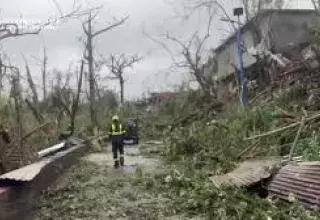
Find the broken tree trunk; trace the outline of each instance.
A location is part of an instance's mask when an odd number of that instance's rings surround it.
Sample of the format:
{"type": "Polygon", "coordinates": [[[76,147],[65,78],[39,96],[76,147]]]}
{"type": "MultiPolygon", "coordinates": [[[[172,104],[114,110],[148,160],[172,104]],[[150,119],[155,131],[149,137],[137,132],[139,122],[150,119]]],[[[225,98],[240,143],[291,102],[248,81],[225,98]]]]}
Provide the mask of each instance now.
{"type": "Polygon", "coordinates": [[[44,47],[43,51],[43,55],[44,55],[43,59],[42,70],[42,78],[43,94],[43,99],[45,100],[47,96],[46,83],[46,78],[47,64],[48,58],[46,53],[46,49],[44,47]]]}
{"type": "Polygon", "coordinates": [[[299,128],[293,144],[290,150],[289,159],[289,161],[291,161],[293,157],[293,154],[298,142],[300,136],[303,128],[305,124],[305,118],[303,115],[301,122],[300,121],[300,126],[299,128]]]}
{"type": "MultiPolygon", "coordinates": [[[[244,138],[245,141],[249,140],[253,140],[259,138],[270,136],[275,134],[298,126],[301,125],[301,122],[297,122],[297,123],[290,124],[290,125],[273,130],[262,134],[253,136],[246,138],[244,138]]],[[[320,118],[320,114],[317,114],[305,119],[305,122],[308,122],[313,120],[318,119],[320,118]]]]}
{"type": "Polygon", "coordinates": [[[82,86],[83,75],[84,69],[84,60],[82,60],[81,63],[80,71],[78,79],[77,92],[76,96],[73,101],[72,106],[71,112],[70,121],[71,128],[70,135],[73,135],[75,127],[75,120],[76,114],[78,110],[79,106],[80,95],[82,86]]]}
{"type": "Polygon", "coordinates": [[[94,66],[93,53],[93,45],[92,26],[92,17],[90,12],[88,23],[88,33],[90,34],[87,34],[87,45],[88,57],[87,57],[89,68],[89,89],[90,109],[90,116],[92,129],[97,126],[96,114],[95,109],[95,98],[96,100],[95,83],[94,66]]]}

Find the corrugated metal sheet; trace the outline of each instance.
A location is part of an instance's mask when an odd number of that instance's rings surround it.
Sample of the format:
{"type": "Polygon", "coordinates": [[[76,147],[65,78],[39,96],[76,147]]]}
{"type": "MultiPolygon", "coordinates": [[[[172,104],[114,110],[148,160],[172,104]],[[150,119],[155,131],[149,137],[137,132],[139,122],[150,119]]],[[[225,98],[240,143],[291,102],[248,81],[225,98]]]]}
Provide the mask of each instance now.
{"type": "Polygon", "coordinates": [[[6,143],[0,137],[0,155],[3,160],[1,162],[3,169],[4,170],[0,170],[0,174],[20,168],[22,166],[28,165],[31,161],[35,161],[33,160],[37,159],[36,151],[34,148],[30,148],[22,147],[23,148],[18,147],[14,147],[14,148],[6,143]]]}
{"type": "Polygon", "coordinates": [[[25,181],[29,181],[36,177],[43,167],[49,163],[50,163],[50,160],[46,159],[30,165],[23,167],[19,169],[14,170],[8,173],[4,174],[0,176],[0,180],[6,180],[25,181]]]}
{"type": "Polygon", "coordinates": [[[281,158],[263,158],[265,159],[252,160],[241,163],[238,168],[233,171],[229,173],[224,175],[214,176],[210,178],[213,183],[218,187],[222,185],[227,186],[249,186],[271,176],[273,170],[277,165],[281,164],[281,158]]]}
{"type": "Polygon", "coordinates": [[[64,142],[57,144],[48,148],[42,150],[38,152],[38,156],[40,157],[44,157],[50,154],[52,154],[58,152],[60,150],[61,150],[66,147],[66,146],[65,142],[64,142]]]}
{"type": "Polygon", "coordinates": [[[320,209],[320,162],[303,162],[305,163],[290,164],[283,167],[279,171],[270,182],[268,186],[268,190],[270,195],[289,201],[296,199],[302,202],[309,208],[316,209],[320,209]]]}
{"type": "Polygon", "coordinates": [[[58,152],[52,156],[45,158],[44,158],[37,162],[23,167],[4,174],[0,176],[0,184],[2,180],[3,181],[7,180],[12,181],[30,181],[34,179],[46,166],[52,163],[56,159],[68,154],[78,148],[78,146],[73,146],[75,147],[71,147],[64,151],[58,152]]]}
{"type": "MultiPolygon", "coordinates": [[[[59,181],[59,179],[68,168],[77,162],[78,158],[82,156],[86,152],[87,148],[85,144],[81,144],[67,148],[66,150],[58,152],[51,156],[49,156],[34,164],[22,168],[6,174],[0,177],[0,185],[8,188],[8,192],[0,196],[0,220],[27,219],[35,219],[32,215],[32,206],[41,192],[59,181]]],[[[78,140],[74,140],[74,143],[81,143],[84,141],[78,140]]],[[[0,187],[0,194],[2,188],[0,187]]]]}

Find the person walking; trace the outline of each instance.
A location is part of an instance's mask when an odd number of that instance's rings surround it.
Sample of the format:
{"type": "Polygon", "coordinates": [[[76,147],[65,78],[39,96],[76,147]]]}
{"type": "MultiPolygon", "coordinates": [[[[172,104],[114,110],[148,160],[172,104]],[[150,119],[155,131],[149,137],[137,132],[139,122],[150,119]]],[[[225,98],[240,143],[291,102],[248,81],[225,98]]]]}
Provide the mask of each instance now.
{"type": "Polygon", "coordinates": [[[123,136],[126,132],[124,128],[117,115],[114,115],[112,118],[112,123],[110,127],[109,126],[109,131],[108,133],[112,143],[112,149],[114,162],[114,166],[115,168],[119,168],[119,165],[124,166],[124,153],[123,136]],[[120,155],[120,160],[118,156],[118,155],[118,151],[120,155]]]}

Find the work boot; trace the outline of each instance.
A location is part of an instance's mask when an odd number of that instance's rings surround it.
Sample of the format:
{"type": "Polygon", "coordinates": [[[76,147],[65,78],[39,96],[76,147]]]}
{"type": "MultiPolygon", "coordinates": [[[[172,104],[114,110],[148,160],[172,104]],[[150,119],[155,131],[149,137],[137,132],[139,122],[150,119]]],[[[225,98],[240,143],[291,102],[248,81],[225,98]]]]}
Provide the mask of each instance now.
{"type": "Polygon", "coordinates": [[[114,166],[114,168],[117,168],[115,169],[119,168],[119,161],[115,161],[114,166]]]}
{"type": "Polygon", "coordinates": [[[120,165],[123,166],[124,166],[124,157],[120,157],[120,165]]]}

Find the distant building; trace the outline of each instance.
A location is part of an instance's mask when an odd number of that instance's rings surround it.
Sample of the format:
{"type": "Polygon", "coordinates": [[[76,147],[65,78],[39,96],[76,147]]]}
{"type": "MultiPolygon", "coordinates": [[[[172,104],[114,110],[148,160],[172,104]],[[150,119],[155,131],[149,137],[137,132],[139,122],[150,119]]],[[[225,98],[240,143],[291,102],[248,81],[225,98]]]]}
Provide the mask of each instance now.
{"type": "MultiPolygon", "coordinates": [[[[314,10],[309,10],[305,9],[301,10],[292,9],[278,10],[273,10],[265,10],[248,22],[242,27],[242,34],[246,51],[243,55],[244,61],[244,65],[247,70],[247,74],[248,78],[252,77],[255,71],[254,66],[257,62],[256,58],[252,55],[252,51],[256,51],[257,48],[270,51],[276,54],[282,54],[289,58],[291,54],[292,50],[301,50],[310,43],[311,39],[310,30],[313,24],[319,21],[319,14],[314,10]]],[[[214,63],[215,67],[213,72],[215,80],[219,82],[226,81],[231,85],[225,86],[225,83],[222,89],[229,90],[233,87],[230,83],[230,79],[235,79],[236,73],[236,69],[238,66],[237,41],[237,35],[235,34],[226,39],[219,47],[215,48],[214,53],[216,60],[214,63]]]]}
{"type": "Polygon", "coordinates": [[[149,98],[148,100],[149,104],[153,105],[157,105],[162,104],[166,102],[170,101],[174,99],[180,95],[180,93],[172,92],[162,92],[158,93],[151,93],[149,98]]]}

